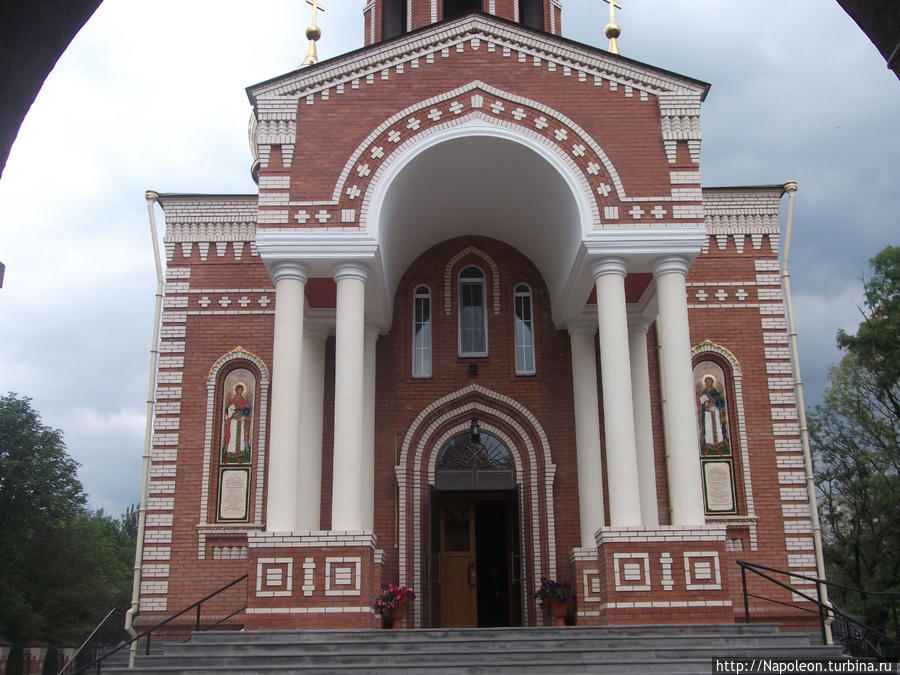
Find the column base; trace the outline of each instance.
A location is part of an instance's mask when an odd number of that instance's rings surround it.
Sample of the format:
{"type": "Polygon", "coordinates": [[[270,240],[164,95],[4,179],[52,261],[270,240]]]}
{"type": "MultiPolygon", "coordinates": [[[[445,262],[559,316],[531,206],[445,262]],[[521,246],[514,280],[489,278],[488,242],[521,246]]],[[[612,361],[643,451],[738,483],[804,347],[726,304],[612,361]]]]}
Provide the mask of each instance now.
{"type": "Polygon", "coordinates": [[[366,629],[380,627],[381,621],[372,608],[375,595],[380,587],[384,558],[384,552],[375,548],[376,538],[371,531],[313,531],[309,532],[269,532],[251,533],[248,537],[248,601],[245,630],[336,629],[366,629]]]}
{"type": "Polygon", "coordinates": [[[725,527],[720,524],[688,527],[665,526],[651,529],[637,528],[604,528],[596,533],[597,549],[596,565],[586,554],[576,553],[587,549],[574,549],[573,556],[578,578],[579,624],[602,624],[734,623],[727,571],[721,568],[725,561],[725,527]]]}

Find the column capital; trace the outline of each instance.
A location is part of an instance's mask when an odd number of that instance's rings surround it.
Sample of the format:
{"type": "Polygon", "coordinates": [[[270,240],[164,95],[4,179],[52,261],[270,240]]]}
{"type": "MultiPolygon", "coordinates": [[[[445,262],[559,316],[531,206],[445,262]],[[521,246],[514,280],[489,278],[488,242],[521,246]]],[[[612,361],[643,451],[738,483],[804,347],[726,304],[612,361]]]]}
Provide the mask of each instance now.
{"type": "Polygon", "coordinates": [[[305,284],[307,282],[309,275],[308,267],[303,263],[297,261],[285,260],[279,260],[270,265],[269,270],[271,279],[276,283],[282,280],[287,279],[299,281],[305,284]]]}
{"type": "Polygon", "coordinates": [[[627,273],[627,263],[624,258],[613,256],[609,256],[595,260],[591,267],[593,278],[595,280],[602,276],[615,274],[620,276],[625,277],[627,273]]]}
{"type": "Polygon", "coordinates": [[[569,321],[565,325],[565,327],[570,336],[580,334],[587,333],[592,335],[598,332],[598,324],[596,319],[578,319],[569,321]]]}
{"type": "Polygon", "coordinates": [[[367,266],[361,263],[352,261],[342,261],[335,264],[333,268],[333,277],[337,282],[346,279],[356,279],[364,282],[368,279],[369,270],[367,266]]]}
{"type": "Polygon", "coordinates": [[[320,320],[306,320],[304,323],[304,338],[309,337],[327,338],[331,332],[331,326],[327,322],[320,320]]]}
{"type": "Polygon", "coordinates": [[[654,279],[664,274],[677,273],[686,276],[690,266],[689,258],[679,255],[667,255],[659,258],[654,262],[653,269],[654,279]]]}
{"type": "Polygon", "coordinates": [[[647,334],[651,325],[655,319],[655,317],[632,313],[627,313],[628,332],[639,331],[647,334]]]}

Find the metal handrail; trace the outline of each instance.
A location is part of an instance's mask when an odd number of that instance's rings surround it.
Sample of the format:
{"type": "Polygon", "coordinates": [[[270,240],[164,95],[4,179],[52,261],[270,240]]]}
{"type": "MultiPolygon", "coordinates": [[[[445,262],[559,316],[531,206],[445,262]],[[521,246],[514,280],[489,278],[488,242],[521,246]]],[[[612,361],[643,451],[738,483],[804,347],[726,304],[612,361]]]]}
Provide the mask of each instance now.
{"type": "Polygon", "coordinates": [[[737,563],[741,568],[744,599],[745,623],[750,623],[749,597],[792,607],[798,610],[819,615],[823,641],[828,643],[826,626],[837,620],[843,639],[844,646],[852,649],[848,642],[851,638],[857,640],[861,637],[872,654],[884,659],[884,653],[868,639],[869,635],[877,636],[880,641],[887,641],[896,651],[900,645],[899,640],[865,624],[834,606],[830,601],[823,602],[823,587],[832,587],[866,596],[882,596],[890,599],[895,628],[900,636],[900,630],[897,630],[897,614],[893,599],[900,598],[900,591],[869,591],[822,579],[746,561],[738,560],[737,563]],[[780,587],[800,596],[817,606],[818,611],[796,606],[767,597],[749,593],[746,574],[748,570],[780,587]],[[798,588],[786,584],[764,572],[770,572],[816,583],[816,598],[811,597],[798,588]],[[855,634],[851,636],[849,630],[856,630],[855,634]]]}
{"type": "Polygon", "coordinates": [[[87,645],[102,628],[110,618],[119,608],[113,607],[107,614],[97,625],[90,634],[83,642],[59,672],[58,675],[62,675],[74,664],[75,664],[78,657],[87,645]]]}
{"type": "MultiPolygon", "coordinates": [[[[195,626],[195,631],[201,631],[201,605],[209,600],[248,578],[249,574],[245,574],[240,577],[211,593],[187,607],[172,615],[150,628],[115,647],[115,648],[103,654],[90,663],[75,671],[74,675],[78,675],[85,672],[91,667],[96,666],[98,675],[102,672],[102,663],[105,659],[145,637],[147,638],[145,654],[150,655],[150,638],[152,633],[192,610],[197,609],[197,616],[195,626]]],[[[246,605],[233,612],[228,618],[242,611],[246,605]]],[[[220,620],[211,626],[219,625],[220,620]]]]}

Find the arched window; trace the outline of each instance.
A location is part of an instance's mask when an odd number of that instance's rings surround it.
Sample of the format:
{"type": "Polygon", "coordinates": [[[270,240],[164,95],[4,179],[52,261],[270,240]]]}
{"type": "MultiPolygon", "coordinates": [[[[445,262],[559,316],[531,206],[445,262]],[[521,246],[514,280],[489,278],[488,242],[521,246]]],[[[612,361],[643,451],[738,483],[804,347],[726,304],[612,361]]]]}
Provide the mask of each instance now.
{"type": "Polygon", "coordinates": [[[407,0],[384,0],[383,4],[382,29],[382,39],[388,39],[399,36],[407,32],[407,0]]]}
{"type": "Polygon", "coordinates": [[[519,6],[519,22],[528,27],[540,30],[544,30],[543,7],[543,0],[518,0],[519,6]]]}
{"type": "Polygon", "coordinates": [[[427,286],[421,285],[414,290],[413,305],[413,331],[412,354],[413,363],[412,368],[413,377],[431,377],[432,373],[431,322],[431,292],[427,286]]]}
{"type": "Polygon", "coordinates": [[[534,325],[531,288],[525,284],[518,284],[514,291],[514,311],[515,359],[517,375],[532,375],[536,373],[534,339],[534,325]]]}
{"type": "Polygon", "coordinates": [[[443,18],[447,19],[472,10],[483,10],[483,0],[444,0],[443,5],[443,18]]]}
{"type": "Polygon", "coordinates": [[[477,418],[472,418],[471,429],[456,435],[446,443],[439,453],[436,464],[436,487],[441,490],[451,490],[510,489],[515,486],[515,467],[511,453],[499,438],[488,432],[481,431],[477,418]]]}
{"type": "Polygon", "coordinates": [[[487,356],[488,352],[487,339],[487,315],[485,305],[485,277],[482,270],[474,266],[467,266],[459,274],[459,310],[458,314],[459,330],[459,355],[463,357],[474,357],[487,356]]]}

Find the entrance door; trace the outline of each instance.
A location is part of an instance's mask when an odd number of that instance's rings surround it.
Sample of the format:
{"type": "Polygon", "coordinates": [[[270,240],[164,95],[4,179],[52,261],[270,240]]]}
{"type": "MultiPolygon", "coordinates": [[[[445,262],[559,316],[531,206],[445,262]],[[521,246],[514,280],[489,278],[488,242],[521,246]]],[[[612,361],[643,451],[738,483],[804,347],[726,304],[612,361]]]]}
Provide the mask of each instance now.
{"type": "Polygon", "coordinates": [[[440,516],[440,627],[477,627],[477,586],[475,509],[473,502],[451,502],[440,505],[440,516]]]}
{"type": "Polygon", "coordinates": [[[518,562],[515,550],[517,524],[514,494],[510,491],[485,493],[445,493],[439,498],[437,531],[439,543],[436,591],[435,625],[439,627],[483,627],[516,625],[520,618],[515,567],[518,562]]]}
{"type": "Polygon", "coordinates": [[[519,512],[513,459],[507,447],[493,434],[480,431],[478,421],[473,418],[470,431],[458,434],[444,445],[437,459],[435,488],[430,493],[431,514],[430,525],[431,552],[428,583],[431,593],[431,624],[436,627],[512,626],[521,622],[519,536],[519,512]]]}

